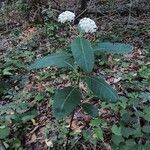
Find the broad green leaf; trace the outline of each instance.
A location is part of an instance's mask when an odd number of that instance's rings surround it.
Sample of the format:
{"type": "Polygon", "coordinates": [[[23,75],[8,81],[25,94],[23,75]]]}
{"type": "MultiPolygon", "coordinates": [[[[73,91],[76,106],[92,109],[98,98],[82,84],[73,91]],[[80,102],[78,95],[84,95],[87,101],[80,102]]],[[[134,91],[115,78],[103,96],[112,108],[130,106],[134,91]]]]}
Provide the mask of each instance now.
{"type": "Polygon", "coordinates": [[[67,67],[67,68],[70,67],[70,63],[72,65],[73,60],[70,54],[64,53],[55,53],[44,57],[40,59],[39,59],[32,64],[31,65],[29,68],[32,69],[38,69],[45,68],[51,66],[60,67],[58,68],[67,67]]]}
{"type": "Polygon", "coordinates": [[[84,103],[83,102],[82,107],[86,113],[87,112],[89,114],[93,117],[98,117],[99,115],[98,111],[96,107],[88,103],[84,103]]]}
{"type": "Polygon", "coordinates": [[[123,54],[131,52],[133,50],[133,46],[129,45],[131,44],[118,43],[104,42],[102,43],[98,43],[94,46],[93,50],[96,52],[105,52],[112,53],[115,54],[113,53],[119,54],[123,54]]]}
{"type": "Polygon", "coordinates": [[[99,127],[100,128],[95,128],[94,130],[97,138],[102,141],[104,140],[103,136],[103,132],[101,128],[99,127]]]}
{"type": "Polygon", "coordinates": [[[0,126],[0,139],[4,139],[8,136],[10,132],[9,128],[4,126],[0,126]]]}
{"type": "Polygon", "coordinates": [[[94,54],[93,50],[89,41],[84,38],[80,37],[77,37],[76,39],[72,41],[71,45],[71,49],[74,57],[75,59],[75,60],[81,69],[82,69],[86,72],[91,72],[94,66],[94,54]]]}
{"type": "Polygon", "coordinates": [[[111,132],[118,136],[119,136],[123,135],[121,133],[121,127],[117,127],[117,125],[113,124],[115,125],[113,125],[111,130],[113,131],[111,132]]]}
{"type": "Polygon", "coordinates": [[[105,80],[99,77],[93,76],[87,76],[82,78],[84,79],[82,80],[85,80],[89,88],[93,93],[95,95],[103,100],[106,100],[110,102],[116,102],[118,100],[118,96],[116,91],[108,84],[104,81],[105,80]]]}
{"type": "Polygon", "coordinates": [[[77,89],[73,87],[66,87],[66,88],[59,90],[57,90],[54,96],[54,100],[53,107],[54,116],[58,119],[61,119],[65,117],[71,113],[75,108],[78,104],[80,104],[81,95],[78,89],[77,89]]]}

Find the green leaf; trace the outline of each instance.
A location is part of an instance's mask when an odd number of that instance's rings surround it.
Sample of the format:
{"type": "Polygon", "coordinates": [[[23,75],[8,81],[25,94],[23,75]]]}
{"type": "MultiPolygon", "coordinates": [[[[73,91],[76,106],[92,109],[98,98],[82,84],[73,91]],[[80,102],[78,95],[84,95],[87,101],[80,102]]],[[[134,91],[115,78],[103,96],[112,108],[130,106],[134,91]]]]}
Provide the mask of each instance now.
{"type": "Polygon", "coordinates": [[[142,147],[145,149],[142,150],[149,150],[150,148],[150,144],[146,144],[142,147]]]}
{"type": "Polygon", "coordinates": [[[98,128],[94,128],[94,132],[95,132],[97,138],[102,141],[104,140],[103,136],[103,132],[101,128],[100,127],[98,128]]]}
{"type": "Polygon", "coordinates": [[[150,125],[145,125],[142,127],[142,131],[146,133],[150,133],[150,125]]]}
{"type": "Polygon", "coordinates": [[[105,80],[99,77],[93,76],[87,76],[82,78],[84,79],[82,80],[85,80],[89,88],[94,94],[95,95],[103,100],[106,100],[110,102],[116,102],[118,100],[118,96],[116,91],[108,84],[104,81],[105,80]]]}
{"type": "Polygon", "coordinates": [[[117,125],[113,124],[115,125],[113,125],[111,130],[113,131],[111,132],[118,136],[119,136],[123,135],[121,133],[121,127],[117,127],[117,125]]]}
{"type": "Polygon", "coordinates": [[[133,50],[133,46],[129,45],[131,44],[118,43],[104,42],[102,43],[98,43],[94,46],[93,50],[96,52],[103,52],[114,53],[112,54],[116,53],[119,54],[123,54],[131,52],[133,50]]]}
{"type": "Polygon", "coordinates": [[[9,75],[7,76],[12,75],[13,75],[12,72],[14,69],[15,68],[8,67],[3,70],[3,75],[9,75]]]}
{"type": "Polygon", "coordinates": [[[133,133],[133,137],[136,138],[143,137],[143,132],[142,134],[141,128],[137,127],[134,131],[133,133]]]}
{"type": "Polygon", "coordinates": [[[36,94],[35,99],[35,100],[39,102],[43,100],[45,96],[44,93],[40,93],[40,92],[36,94]]]}
{"type": "Polygon", "coordinates": [[[34,109],[18,116],[19,117],[20,117],[23,123],[24,123],[31,120],[37,116],[38,114],[36,110],[34,109]]]}
{"type": "Polygon", "coordinates": [[[124,138],[122,136],[112,135],[112,140],[115,145],[118,145],[122,142],[124,142],[124,138]]]}
{"type": "Polygon", "coordinates": [[[128,127],[127,128],[123,127],[122,129],[121,127],[121,132],[123,136],[124,137],[128,138],[130,135],[134,135],[135,131],[136,130],[128,127]]]}
{"type": "Polygon", "coordinates": [[[125,145],[132,146],[136,145],[136,141],[135,143],[134,139],[128,139],[128,141],[127,139],[125,143],[127,144],[125,145]]]}
{"type": "Polygon", "coordinates": [[[19,150],[19,147],[21,147],[21,141],[18,139],[14,139],[13,142],[13,148],[16,148],[14,149],[19,150]]]}
{"type": "Polygon", "coordinates": [[[10,131],[8,127],[4,126],[0,126],[0,139],[5,139],[10,133],[10,131]]]}
{"type": "Polygon", "coordinates": [[[29,103],[21,102],[17,101],[13,101],[13,102],[8,103],[4,105],[0,105],[0,116],[4,115],[6,113],[11,114],[12,112],[16,112],[17,114],[21,114],[29,109],[31,106],[29,103]]]}
{"type": "Polygon", "coordinates": [[[84,103],[83,102],[82,107],[86,113],[87,112],[89,114],[93,117],[98,117],[99,115],[98,111],[96,107],[88,103],[84,103]]]}
{"type": "Polygon", "coordinates": [[[99,127],[101,124],[102,123],[100,119],[98,118],[96,118],[92,120],[91,119],[90,126],[95,127],[93,126],[99,127]]]}
{"type": "Polygon", "coordinates": [[[80,104],[81,95],[78,89],[77,89],[73,87],[66,87],[66,88],[59,90],[57,90],[54,96],[54,100],[53,107],[54,116],[58,119],[61,119],[65,117],[71,113],[75,108],[78,104],[80,104]]]}
{"type": "MultiPolygon", "coordinates": [[[[141,92],[140,97],[140,99],[141,97],[144,102],[145,102],[149,101],[150,103],[150,92],[141,92]]],[[[147,74],[146,73],[146,75],[147,75],[147,74]]],[[[150,110],[149,109],[149,111],[150,111],[150,110]]]]}
{"type": "Polygon", "coordinates": [[[73,60],[70,54],[64,53],[55,53],[44,57],[40,59],[39,59],[32,64],[30,65],[29,69],[38,69],[45,68],[51,66],[55,66],[59,68],[65,67],[69,68],[67,67],[70,67],[70,63],[72,65],[73,60]]]}
{"type": "Polygon", "coordinates": [[[87,131],[88,130],[83,130],[82,133],[83,137],[85,141],[90,141],[92,137],[92,136],[91,132],[87,131]]]}
{"type": "Polygon", "coordinates": [[[94,66],[94,55],[93,50],[91,46],[91,43],[87,40],[81,37],[77,37],[76,39],[72,41],[71,45],[71,49],[74,57],[75,59],[75,60],[81,69],[82,68],[85,72],[89,72],[87,73],[91,72],[94,66]]]}

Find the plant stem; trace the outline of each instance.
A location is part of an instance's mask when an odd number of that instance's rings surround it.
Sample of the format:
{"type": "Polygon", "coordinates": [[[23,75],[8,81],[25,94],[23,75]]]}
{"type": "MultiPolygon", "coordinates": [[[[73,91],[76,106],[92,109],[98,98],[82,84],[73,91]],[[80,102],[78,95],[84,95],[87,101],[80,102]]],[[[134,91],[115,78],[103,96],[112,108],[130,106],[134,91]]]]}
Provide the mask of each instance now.
{"type": "Polygon", "coordinates": [[[68,24],[71,32],[71,29],[75,35],[78,36],[78,34],[79,36],[78,31],[77,32],[69,22],[68,24]]]}
{"type": "Polygon", "coordinates": [[[131,14],[133,2],[134,1],[130,0],[129,10],[129,14],[128,18],[127,25],[125,29],[126,31],[130,23],[131,19],[131,14]]]}
{"type": "MultiPolygon", "coordinates": [[[[70,121],[69,130],[67,134],[66,148],[66,150],[70,149],[69,148],[69,141],[71,130],[71,128],[73,120],[75,113],[76,109],[74,109],[72,113],[71,120],[70,121]]],[[[77,78],[76,77],[76,81],[75,85],[78,87],[79,87],[80,79],[80,75],[77,70],[74,70],[77,78]]]]}
{"type": "Polygon", "coordinates": [[[69,148],[69,143],[68,143],[70,135],[71,129],[72,124],[75,112],[75,109],[72,113],[71,119],[70,122],[69,130],[67,136],[66,146],[66,150],[70,149],[69,148]]]}

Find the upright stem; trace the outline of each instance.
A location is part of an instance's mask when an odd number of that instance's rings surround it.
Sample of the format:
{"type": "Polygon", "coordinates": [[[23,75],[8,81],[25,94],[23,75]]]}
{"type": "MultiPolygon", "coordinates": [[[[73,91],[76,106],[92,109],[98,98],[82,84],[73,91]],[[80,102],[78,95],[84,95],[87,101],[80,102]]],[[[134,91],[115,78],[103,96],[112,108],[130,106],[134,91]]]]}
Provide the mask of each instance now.
{"type": "MultiPolygon", "coordinates": [[[[74,118],[75,112],[75,108],[74,111],[73,110],[70,122],[69,129],[67,136],[66,146],[66,150],[70,149],[69,148],[69,140],[71,131],[72,123],[74,118]]],[[[80,74],[77,74],[79,73],[75,71],[77,78],[76,86],[80,87],[79,86],[80,80],[80,74]]]]}
{"type": "Polygon", "coordinates": [[[75,110],[74,110],[71,117],[69,129],[67,136],[66,146],[66,150],[70,149],[69,148],[69,143],[68,143],[70,135],[71,129],[72,124],[75,112],[75,110]]]}

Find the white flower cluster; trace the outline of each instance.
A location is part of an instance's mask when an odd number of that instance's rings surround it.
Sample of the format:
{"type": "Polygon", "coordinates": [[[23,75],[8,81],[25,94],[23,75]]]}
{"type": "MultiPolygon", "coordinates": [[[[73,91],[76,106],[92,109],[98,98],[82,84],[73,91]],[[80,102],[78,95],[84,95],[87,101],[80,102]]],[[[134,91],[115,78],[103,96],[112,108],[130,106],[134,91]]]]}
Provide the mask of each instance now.
{"type": "Polygon", "coordinates": [[[58,22],[64,23],[68,21],[70,22],[74,20],[75,16],[75,14],[69,11],[64,11],[66,12],[61,13],[58,18],[58,22]]]}
{"type": "MultiPolygon", "coordinates": [[[[88,18],[84,18],[80,20],[78,26],[80,31],[86,33],[92,33],[96,32],[97,28],[96,24],[95,23],[92,19],[88,18]]],[[[75,14],[69,11],[64,11],[66,12],[61,13],[58,18],[58,22],[64,23],[68,21],[69,22],[73,21],[75,17],[75,14]]]]}
{"type": "Polygon", "coordinates": [[[94,21],[89,18],[84,18],[79,21],[79,25],[78,26],[82,33],[83,32],[87,33],[90,32],[88,33],[92,33],[96,32],[97,28],[97,27],[94,21]]]}

